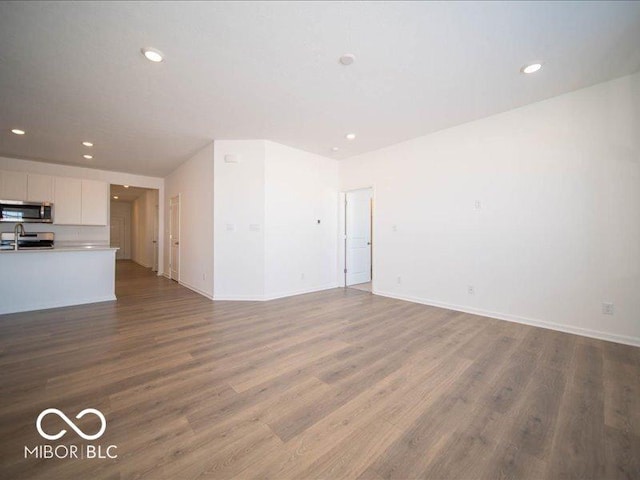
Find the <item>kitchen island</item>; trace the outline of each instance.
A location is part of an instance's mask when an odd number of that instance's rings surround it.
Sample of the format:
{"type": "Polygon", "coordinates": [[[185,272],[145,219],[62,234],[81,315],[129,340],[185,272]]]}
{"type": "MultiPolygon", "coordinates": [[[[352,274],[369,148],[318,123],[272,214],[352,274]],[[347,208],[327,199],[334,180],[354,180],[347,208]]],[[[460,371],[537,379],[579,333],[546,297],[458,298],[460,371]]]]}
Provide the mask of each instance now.
{"type": "Polygon", "coordinates": [[[38,249],[0,250],[0,270],[2,277],[0,288],[0,314],[19,312],[115,300],[115,255],[117,248],[98,245],[84,245],[80,246],[65,246],[42,250],[38,249]]]}

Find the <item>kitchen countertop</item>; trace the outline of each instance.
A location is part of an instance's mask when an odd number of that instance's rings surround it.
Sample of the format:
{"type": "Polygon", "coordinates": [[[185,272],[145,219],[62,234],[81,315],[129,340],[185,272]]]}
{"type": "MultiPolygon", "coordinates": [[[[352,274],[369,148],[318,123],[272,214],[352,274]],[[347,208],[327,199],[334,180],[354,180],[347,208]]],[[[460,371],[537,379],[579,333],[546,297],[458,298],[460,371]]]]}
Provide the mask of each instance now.
{"type": "Polygon", "coordinates": [[[60,252],[87,251],[99,251],[118,250],[119,248],[106,245],[65,245],[63,246],[56,246],[53,248],[43,248],[21,249],[17,250],[11,249],[0,249],[0,254],[19,253],[17,254],[26,253],[45,253],[49,252],[53,253],[60,252]]]}

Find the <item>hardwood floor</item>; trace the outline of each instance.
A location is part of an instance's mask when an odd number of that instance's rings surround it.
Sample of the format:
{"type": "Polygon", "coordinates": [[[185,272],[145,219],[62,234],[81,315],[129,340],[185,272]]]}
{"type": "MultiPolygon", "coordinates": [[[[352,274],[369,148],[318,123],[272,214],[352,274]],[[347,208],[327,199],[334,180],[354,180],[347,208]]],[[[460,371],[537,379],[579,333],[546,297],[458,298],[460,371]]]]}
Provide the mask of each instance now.
{"type": "Polygon", "coordinates": [[[359,290],[368,292],[372,292],[372,282],[370,281],[368,282],[363,283],[359,284],[351,285],[348,287],[351,288],[359,290]]]}
{"type": "Polygon", "coordinates": [[[640,349],[376,296],[353,289],[337,289],[267,302],[213,302],[131,263],[118,262],[117,302],[0,316],[0,451],[2,462],[0,478],[81,479],[85,478],[216,479],[236,478],[469,479],[640,478],[640,349]],[[117,445],[118,459],[25,459],[25,445],[86,445],[117,445]],[[43,429],[51,435],[65,428],[68,433],[55,442],[40,438],[34,423],[44,408],[60,408],[85,434],[96,432],[101,427],[94,414],[75,420],[76,414],[89,407],[102,411],[108,423],[103,437],[85,442],[55,414],[44,417],[43,429]]]}

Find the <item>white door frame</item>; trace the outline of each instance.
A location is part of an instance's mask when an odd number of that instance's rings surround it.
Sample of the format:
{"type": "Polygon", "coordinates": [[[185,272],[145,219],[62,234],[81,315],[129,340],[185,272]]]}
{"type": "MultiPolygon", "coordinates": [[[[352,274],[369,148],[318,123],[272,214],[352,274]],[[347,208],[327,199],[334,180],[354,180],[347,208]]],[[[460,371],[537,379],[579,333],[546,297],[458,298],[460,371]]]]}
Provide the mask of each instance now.
{"type": "Polygon", "coordinates": [[[375,237],[376,233],[375,222],[375,204],[376,192],[375,185],[365,185],[354,188],[352,188],[341,191],[339,195],[339,243],[338,274],[339,280],[338,285],[347,288],[347,282],[346,264],[347,258],[347,236],[346,227],[347,223],[346,212],[346,194],[352,192],[367,189],[371,189],[372,195],[371,220],[371,265],[372,271],[371,278],[372,292],[375,292],[375,283],[373,254],[376,243],[375,237]]]}
{"type": "Polygon", "coordinates": [[[177,199],[178,205],[178,222],[177,229],[179,242],[180,242],[181,230],[181,194],[179,193],[169,199],[169,270],[169,278],[180,282],[180,260],[181,246],[178,242],[177,249],[178,264],[177,275],[179,277],[174,279],[172,275],[173,267],[173,231],[172,212],[174,199],[177,199]]]}

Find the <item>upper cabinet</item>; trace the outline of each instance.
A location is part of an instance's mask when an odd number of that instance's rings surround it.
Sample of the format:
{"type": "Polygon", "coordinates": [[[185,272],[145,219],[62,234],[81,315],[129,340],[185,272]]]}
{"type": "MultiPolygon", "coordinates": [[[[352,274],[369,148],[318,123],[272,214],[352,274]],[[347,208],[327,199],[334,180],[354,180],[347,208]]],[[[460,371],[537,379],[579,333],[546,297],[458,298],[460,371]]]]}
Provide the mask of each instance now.
{"type": "Polygon", "coordinates": [[[108,199],[109,197],[108,184],[104,182],[89,180],[82,180],[81,191],[81,220],[83,225],[107,225],[108,215],[108,199]]]}
{"type": "Polygon", "coordinates": [[[81,205],[82,189],[82,180],[73,178],[55,177],[54,204],[54,223],[62,225],[81,225],[82,217],[81,205]]]}
{"type": "Polygon", "coordinates": [[[23,201],[27,199],[27,172],[0,171],[0,199],[5,200],[16,200],[23,201]]]}
{"type": "Polygon", "coordinates": [[[26,198],[28,201],[39,202],[47,202],[54,203],[54,177],[48,175],[32,174],[27,174],[27,194],[26,198]]]}
{"type": "Polygon", "coordinates": [[[100,181],[55,177],[54,211],[54,223],[61,225],[85,225],[106,226],[108,222],[108,184],[100,181]]]}
{"type": "Polygon", "coordinates": [[[46,175],[0,170],[0,200],[12,200],[54,203],[54,223],[60,225],[80,225],[103,226],[108,225],[109,190],[109,183],[99,181],[73,178],[57,177],[46,175]]]}

